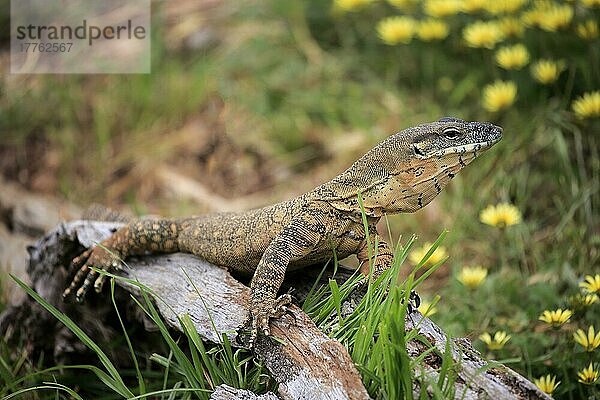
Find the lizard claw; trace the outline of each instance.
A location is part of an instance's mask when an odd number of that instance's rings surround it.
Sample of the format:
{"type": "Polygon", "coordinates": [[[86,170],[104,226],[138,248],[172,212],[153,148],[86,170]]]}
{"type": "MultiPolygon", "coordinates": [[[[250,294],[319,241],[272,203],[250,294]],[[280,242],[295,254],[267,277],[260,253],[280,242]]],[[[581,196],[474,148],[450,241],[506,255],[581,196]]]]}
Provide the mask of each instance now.
{"type": "Polygon", "coordinates": [[[79,283],[87,274],[89,269],[86,262],[89,257],[91,253],[91,249],[88,249],[80,255],[74,258],[71,263],[71,268],[78,270],[68,288],[65,289],[62,295],[65,300],[74,290],[76,290],[79,283]]]}
{"type": "Polygon", "coordinates": [[[98,274],[96,270],[89,268],[88,267],[89,271],[83,283],[76,293],[76,300],[78,303],[82,303],[86,294],[91,286],[93,282],[98,274]]]}
{"type": "Polygon", "coordinates": [[[263,336],[270,336],[269,319],[268,315],[264,314],[259,316],[253,316],[252,321],[249,341],[248,342],[249,347],[252,349],[256,342],[258,335],[259,330],[263,336]]]}
{"type": "Polygon", "coordinates": [[[100,292],[106,279],[105,275],[99,273],[98,270],[108,271],[119,268],[119,259],[117,255],[101,247],[97,246],[87,250],[77,257],[72,260],[72,267],[77,270],[75,275],[68,288],[64,289],[63,296],[64,299],[68,298],[71,294],[75,293],[75,299],[78,303],[82,303],[90,288],[93,286],[96,292],[100,292]]]}
{"type": "Polygon", "coordinates": [[[289,311],[288,305],[292,304],[292,298],[290,294],[285,294],[274,300],[272,306],[259,305],[261,306],[256,312],[252,312],[251,321],[251,326],[249,342],[249,347],[253,348],[256,342],[259,332],[264,336],[270,336],[269,322],[270,318],[279,318],[287,312],[289,311]]]}
{"type": "Polygon", "coordinates": [[[292,296],[289,294],[284,294],[279,297],[275,302],[275,304],[271,311],[270,318],[278,318],[280,317],[289,311],[288,307],[292,302],[292,296]]]}
{"type": "Polygon", "coordinates": [[[258,338],[258,334],[259,330],[264,336],[268,336],[272,333],[269,328],[269,322],[268,318],[262,317],[260,318],[252,318],[252,327],[250,330],[250,339],[248,339],[248,347],[253,348],[256,343],[256,339],[258,338]]]}
{"type": "Polygon", "coordinates": [[[101,274],[95,281],[94,284],[94,289],[96,293],[100,293],[106,280],[106,275],[101,274]]]}

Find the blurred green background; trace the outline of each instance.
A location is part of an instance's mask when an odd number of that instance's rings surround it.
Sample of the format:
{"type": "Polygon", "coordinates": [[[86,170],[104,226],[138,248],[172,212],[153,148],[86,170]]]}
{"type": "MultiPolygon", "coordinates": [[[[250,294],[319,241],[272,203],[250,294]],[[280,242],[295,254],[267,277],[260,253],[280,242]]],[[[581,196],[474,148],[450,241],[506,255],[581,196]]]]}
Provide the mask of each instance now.
{"type": "MultiPolygon", "coordinates": [[[[598,33],[599,1],[369,0],[232,2],[183,0],[176,2],[153,2],[151,75],[4,75],[0,84],[0,174],[30,190],[84,206],[96,202],[141,213],[176,215],[256,207],[297,195],[336,175],[380,140],[404,128],[445,116],[491,121],[504,127],[504,140],[461,173],[433,203],[415,214],[388,217],[393,242],[417,233],[420,245],[449,230],[443,246],[449,260],[425,282],[420,294],[427,302],[439,296],[432,318],[452,336],[469,336],[486,355],[504,361],[531,379],[550,374],[562,383],[551,390],[558,399],[598,395],[596,386],[580,382],[577,373],[598,359],[596,347],[588,352],[572,338],[577,329],[600,328],[597,297],[583,297],[600,290],[600,283],[582,289],[583,277],[600,273],[600,42],[598,33]],[[480,221],[480,213],[489,205],[508,203],[519,218],[490,224],[480,221]],[[544,310],[571,309],[570,320],[549,324],[537,319],[544,310]],[[495,347],[478,339],[479,334],[505,331],[511,338],[495,347]],[[486,272],[468,283],[465,277],[478,265],[486,272]]],[[[4,35],[0,64],[6,72],[9,64],[7,39],[4,35]]]]}

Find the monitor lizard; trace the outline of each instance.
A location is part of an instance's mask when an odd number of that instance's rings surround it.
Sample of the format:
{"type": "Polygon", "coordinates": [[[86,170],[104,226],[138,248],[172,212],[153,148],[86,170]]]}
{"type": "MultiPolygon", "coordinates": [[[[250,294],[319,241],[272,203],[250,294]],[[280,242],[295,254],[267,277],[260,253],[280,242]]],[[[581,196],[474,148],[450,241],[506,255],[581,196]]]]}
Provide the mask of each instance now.
{"type": "Polygon", "coordinates": [[[413,213],[431,202],[460,170],[501,139],[503,129],[488,122],[468,122],[455,118],[447,118],[405,129],[389,137],[369,151],[340,175],[308,192],[293,199],[251,211],[213,214],[183,218],[153,219],[134,219],[115,232],[112,236],[73,259],[73,266],[77,271],[70,285],[62,294],[65,298],[74,293],[80,303],[92,285],[99,293],[107,276],[98,272],[116,270],[127,256],[159,252],[165,253],[180,252],[192,253],[210,262],[251,276],[250,341],[251,346],[259,333],[269,335],[269,319],[283,315],[292,297],[288,294],[276,297],[287,271],[330,260],[334,250],[339,260],[354,254],[358,256],[360,272],[367,278],[372,267],[372,277],[377,278],[390,266],[393,256],[392,250],[377,233],[376,224],[385,213],[413,213]],[[376,256],[370,267],[367,243],[377,243],[376,256]],[[368,228],[363,223],[359,192],[368,228]]]}

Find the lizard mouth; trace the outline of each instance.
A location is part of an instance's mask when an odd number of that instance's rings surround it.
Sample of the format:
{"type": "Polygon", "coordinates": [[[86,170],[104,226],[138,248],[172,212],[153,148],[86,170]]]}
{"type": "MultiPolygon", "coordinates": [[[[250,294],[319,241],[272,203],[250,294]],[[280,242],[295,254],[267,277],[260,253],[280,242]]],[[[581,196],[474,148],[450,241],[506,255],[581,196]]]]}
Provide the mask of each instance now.
{"type": "Polygon", "coordinates": [[[477,157],[477,153],[483,151],[487,150],[500,140],[500,137],[487,141],[456,146],[451,147],[439,150],[433,153],[431,156],[438,156],[438,157],[450,154],[461,154],[474,153],[477,157]]]}

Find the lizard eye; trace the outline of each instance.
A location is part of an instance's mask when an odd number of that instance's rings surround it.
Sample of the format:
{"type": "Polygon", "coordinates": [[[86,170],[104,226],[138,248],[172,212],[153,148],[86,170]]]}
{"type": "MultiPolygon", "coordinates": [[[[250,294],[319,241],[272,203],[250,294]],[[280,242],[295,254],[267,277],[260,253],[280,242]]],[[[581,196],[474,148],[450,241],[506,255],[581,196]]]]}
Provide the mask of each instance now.
{"type": "Polygon", "coordinates": [[[461,134],[459,130],[458,129],[453,127],[449,127],[449,128],[444,129],[443,134],[446,138],[451,139],[457,139],[460,135],[461,134]]]}

